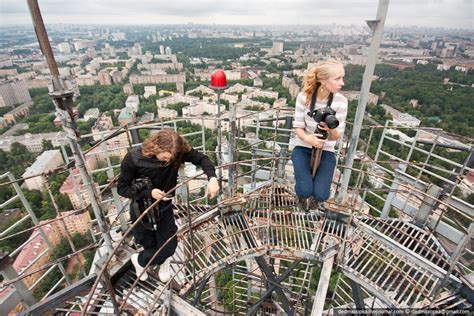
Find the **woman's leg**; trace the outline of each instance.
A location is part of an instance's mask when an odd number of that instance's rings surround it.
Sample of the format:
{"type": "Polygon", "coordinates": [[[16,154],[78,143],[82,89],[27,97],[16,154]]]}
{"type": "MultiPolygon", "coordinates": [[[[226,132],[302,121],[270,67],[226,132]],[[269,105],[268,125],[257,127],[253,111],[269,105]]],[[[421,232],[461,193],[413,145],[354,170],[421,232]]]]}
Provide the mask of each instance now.
{"type": "Polygon", "coordinates": [[[313,189],[313,183],[311,175],[310,165],[312,149],[304,147],[299,146],[295,146],[292,153],[292,159],[294,171],[295,181],[295,191],[298,197],[303,198],[307,198],[311,196],[313,189]]]}
{"type": "Polygon", "coordinates": [[[137,225],[134,231],[135,241],[143,246],[144,250],[140,252],[138,259],[139,264],[143,267],[148,263],[159,249],[171,238],[171,239],[160,251],[151,264],[157,265],[161,264],[169,257],[173,255],[177,246],[177,236],[171,237],[176,233],[177,229],[172,210],[170,210],[163,213],[159,222],[159,226],[157,231],[144,229],[142,225],[137,225]]]}
{"type": "Polygon", "coordinates": [[[327,151],[323,151],[321,157],[320,164],[316,172],[314,180],[313,190],[312,194],[314,199],[318,202],[323,202],[327,200],[330,196],[330,187],[332,182],[334,171],[336,164],[335,153],[327,151]]]}

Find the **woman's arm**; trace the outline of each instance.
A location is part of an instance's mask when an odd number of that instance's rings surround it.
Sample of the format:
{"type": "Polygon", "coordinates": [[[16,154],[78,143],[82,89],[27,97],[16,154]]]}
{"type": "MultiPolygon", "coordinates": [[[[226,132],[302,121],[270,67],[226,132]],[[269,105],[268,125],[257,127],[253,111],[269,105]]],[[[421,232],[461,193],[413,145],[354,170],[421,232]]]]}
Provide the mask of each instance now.
{"type": "Polygon", "coordinates": [[[301,93],[297,96],[294,115],[293,125],[296,134],[300,139],[316,148],[321,148],[324,144],[325,141],[316,137],[319,135],[306,133],[305,128],[306,127],[305,118],[308,110],[305,104],[306,100],[304,95],[305,94],[301,93]]]}
{"type": "Polygon", "coordinates": [[[298,137],[305,142],[309,143],[311,145],[316,148],[322,148],[326,140],[317,137],[322,135],[320,134],[310,134],[306,133],[305,129],[296,127],[295,132],[298,137]]]}
{"type": "Polygon", "coordinates": [[[215,177],[216,177],[215,167],[208,157],[208,156],[198,151],[193,148],[190,152],[186,153],[183,158],[185,162],[190,162],[197,166],[200,166],[209,179],[215,177]]]}
{"type": "Polygon", "coordinates": [[[214,165],[210,160],[208,156],[194,149],[193,148],[190,152],[184,155],[184,160],[193,163],[193,164],[201,167],[208,178],[208,183],[206,191],[206,195],[208,195],[212,198],[216,196],[218,192],[219,188],[217,179],[214,165]]]}
{"type": "Polygon", "coordinates": [[[134,180],[138,177],[137,172],[137,168],[134,163],[130,151],[124,158],[121,164],[121,171],[118,180],[117,186],[118,194],[124,197],[132,199],[135,198],[152,198],[152,190],[148,189],[145,189],[138,192],[134,189],[132,185],[134,180]]]}

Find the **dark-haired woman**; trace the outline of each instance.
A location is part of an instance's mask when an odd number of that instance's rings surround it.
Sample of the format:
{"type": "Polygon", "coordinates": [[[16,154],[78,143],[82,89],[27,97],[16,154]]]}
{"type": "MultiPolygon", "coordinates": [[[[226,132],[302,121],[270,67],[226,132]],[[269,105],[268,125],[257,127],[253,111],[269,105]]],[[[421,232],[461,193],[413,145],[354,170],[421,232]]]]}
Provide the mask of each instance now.
{"type": "Polygon", "coordinates": [[[165,193],[177,186],[178,169],[185,161],[201,167],[208,178],[207,194],[212,198],[217,195],[218,187],[214,165],[207,156],[191,147],[182,136],[172,130],[162,130],[145,140],[141,146],[131,149],[124,158],[121,165],[121,171],[118,181],[118,192],[121,196],[131,199],[131,218],[134,222],[146,208],[156,200],[160,200],[158,206],[148,212],[141,222],[136,225],[133,231],[135,242],[142,245],[144,249],[140,252],[132,255],[131,260],[136,270],[137,275],[143,272],[140,278],[142,281],[147,279],[148,275],[144,268],[159,249],[171,238],[167,244],[154,259],[151,264],[160,266],[159,277],[162,282],[167,282],[170,278],[171,274],[169,262],[177,246],[177,238],[172,236],[178,231],[174,218],[171,198],[175,192],[165,197],[165,193]]]}

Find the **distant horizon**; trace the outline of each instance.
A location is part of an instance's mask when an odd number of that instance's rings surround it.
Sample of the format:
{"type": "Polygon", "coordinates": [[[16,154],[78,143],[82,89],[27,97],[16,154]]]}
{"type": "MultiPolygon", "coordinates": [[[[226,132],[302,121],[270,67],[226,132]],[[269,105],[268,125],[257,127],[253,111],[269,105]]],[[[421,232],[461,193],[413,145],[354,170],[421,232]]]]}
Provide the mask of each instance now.
{"type": "MultiPolygon", "coordinates": [[[[337,23],[303,24],[235,24],[229,23],[225,24],[221,23],[165,23],[156,24],[158,23],[142,24],[126,24],[114,23],[106,24],[108,23],[101,24],[79,23],[64,23],[61,22],[57,23],[45,23],[46,27],[55,26],[79,26],[102,27],[139,27],[154,26],[158,27],[163,26],[215,26],[213,25],[222,26],[232,26],[255,27],[307,27],[316,26],[327,27],[332,25],[339,26],[351,26],[364,27],[368,26],[364,22],[358,23],[337,23]]],[[[389,24],[385,24],[384,28],[423,29],[430,29],[453,30],[460,30],[474,33],[474,29],[462,27],[432,26],[411,25],[389,24]]],[[[32,24],[24,23],[22,24],[0,25],[0,29],[18,27],[26,27],[33,26],[32,24]]]]}

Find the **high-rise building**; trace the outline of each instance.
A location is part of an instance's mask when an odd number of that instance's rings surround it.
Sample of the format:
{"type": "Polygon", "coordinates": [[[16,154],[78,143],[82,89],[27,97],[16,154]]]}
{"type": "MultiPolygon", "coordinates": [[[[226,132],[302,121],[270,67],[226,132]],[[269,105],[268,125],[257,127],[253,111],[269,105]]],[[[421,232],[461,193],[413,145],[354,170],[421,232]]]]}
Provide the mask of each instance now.
{"type": "Polygon", "coordinates": [[[74,45],[74,49],[77,51],[84,49],[88,47],[92,47],[96,45],[96,41],[92,40],[80,40],[73,43],[74,45]]]}
{"type": "Polygon", "coordinates": [[[165,49],[165,54],[167,55],[171,55],[172,53],[172,51],[170,47],[168,45],[165,49]]]}
{"type": "Polygon", "coordinates": [[[71,53],[71,48],[69,44],[70,43],[64,42],[59,44],[58,45],[58,49],[60,53],[71,53]]]}
{"type": "Polygon", "coordinates": [[[31,101],[31,97],[28,90],[28,85],[23,81],[19,81],[15,82],[11,82],[5,83],[0,85],[0,99],[3,99],[3,101],[0,100],[0,106],[10,106],[26,102],[31,101]]]}
{"type": "Polygon", "coordinates": [[[276,42],[273,42],[272,48],[272,52],[275,53],[279,53],[283,52],[284,43],[279,41],[274,41],[276,42]]]}
{"type": "Polygon", "coordinates": [[[142,55],[142,46],[140,44],[136,43],[131,49],[131,55],[142,55]]]}
{"type": "Polygon", "coordinates": [[[96,57],[96,52],[94,48],[93,47],[89,47],[86,49],[86,53],[88,57],[92,59],[96,57]]]}
{"type": "Polygon", "coordinates": [[[161,45],[159,46],[160,54],[163,55],[165,54],[165,49],[163,45],[161,45]]]}
{"type": "Polygon", "coordinates": [[[112,78],[113,83],[121,83],[123,79],[123,75],[122,72],[117,69],[115,70],[113,70],[110,74],[112,78]]]}
{"type": "Polygon", "coordinates": [[[114,32],[116,33],[112,33],[113,40],[116,41],[124,40],[126,39],[125,34],[126,33],[120,32],[114,32]]]}
{"type": "Polygon", "coordinates": [[[126,84],[124,84],[122,89],[125,94],[130,95],[134,93],[132,84],[128,83],[126,84]]]}
{"type": "Polygon", "coordinates": [[[98,73],[98,77],[100,85],[111,85],[112,83],[112,78],[107,71],[103,70],[98,73]]]}

